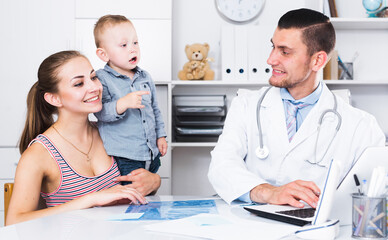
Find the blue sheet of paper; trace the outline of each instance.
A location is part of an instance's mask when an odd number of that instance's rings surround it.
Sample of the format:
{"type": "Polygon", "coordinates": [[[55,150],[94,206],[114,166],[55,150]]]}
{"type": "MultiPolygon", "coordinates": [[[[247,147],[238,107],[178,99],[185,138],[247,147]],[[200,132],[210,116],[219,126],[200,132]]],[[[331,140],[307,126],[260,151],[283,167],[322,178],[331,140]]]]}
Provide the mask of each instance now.
{"type": "Polygon", "coordinates": [[[188,217],[202,213],[211,213],[215,214],[218,213],[216,206],[215,200],[187,200],[185,201],[171,201],[151,202],[146,205],[131,205],[127,208],[126,213],[145,213],[140,218],[134,220],[171,220],[183,218],[188,217]]]}

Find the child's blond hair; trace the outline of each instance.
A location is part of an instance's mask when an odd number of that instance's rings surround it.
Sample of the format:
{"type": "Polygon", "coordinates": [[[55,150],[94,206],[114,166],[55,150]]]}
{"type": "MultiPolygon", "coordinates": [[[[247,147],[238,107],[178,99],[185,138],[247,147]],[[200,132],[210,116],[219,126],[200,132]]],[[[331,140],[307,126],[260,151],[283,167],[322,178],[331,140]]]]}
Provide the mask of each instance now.
{"type": "Polygon", "coordinates": [[[99,18],[94,27],[94,35],[96,47],[99,48],[101,45],[101,37],[107,27],[111,27],[118,24],[127,22],[131,23],[131,21],[124,16],[120,15],[106,15],[99,18]]]}

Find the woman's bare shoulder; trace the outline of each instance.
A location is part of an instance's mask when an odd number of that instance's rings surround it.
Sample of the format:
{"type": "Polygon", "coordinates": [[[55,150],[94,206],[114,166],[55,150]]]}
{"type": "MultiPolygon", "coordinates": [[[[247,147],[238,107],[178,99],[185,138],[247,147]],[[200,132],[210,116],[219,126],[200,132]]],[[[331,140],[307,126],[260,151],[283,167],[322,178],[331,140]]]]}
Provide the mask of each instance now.
{"type": "Polygon", "coordinates": [[[25,150],[21,156],[20,160],[18,165],[24,165],[31,166],[29,165],[41,166],[45,166],[47,163],[47,161],[50,161],[51,157],[50,153],[48,151],[43,145],[38,142],[35,142],[25,150]]]}

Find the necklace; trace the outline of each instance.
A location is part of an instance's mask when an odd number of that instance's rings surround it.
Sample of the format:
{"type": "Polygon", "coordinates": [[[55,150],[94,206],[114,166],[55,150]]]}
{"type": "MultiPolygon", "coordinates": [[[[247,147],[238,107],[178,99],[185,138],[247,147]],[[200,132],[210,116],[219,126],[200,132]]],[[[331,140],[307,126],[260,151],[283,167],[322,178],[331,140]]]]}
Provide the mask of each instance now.
{"type": "Polygon", "coordinates": [[[52,125],[53,129],[57,132],[60,137],[62,138],[68,143],[72,146],[78,151],[87,157],[87,161],[90,161],[91,159],[89,155],[93,145],[93,139],[94,139],[92,135],[92,139],[91,144],[87,153],[84,152],[79,149],[73,144],[62,135],[59,132],[54,126],[55,125],[52,125]]]}

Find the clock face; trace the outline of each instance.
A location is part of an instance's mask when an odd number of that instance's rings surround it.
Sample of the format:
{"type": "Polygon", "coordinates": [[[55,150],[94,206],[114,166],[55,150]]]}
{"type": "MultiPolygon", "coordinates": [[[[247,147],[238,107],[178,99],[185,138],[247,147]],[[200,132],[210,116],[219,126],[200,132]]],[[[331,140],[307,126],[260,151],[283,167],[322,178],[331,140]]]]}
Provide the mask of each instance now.
{"type": "Polygon", "coordinates": [[[258,17],[264,5],[265,0],[215,0],[215,3],[220,14],[225,18],[230,21],[238,23],[243,23],[251,21],[258,17]]]}

